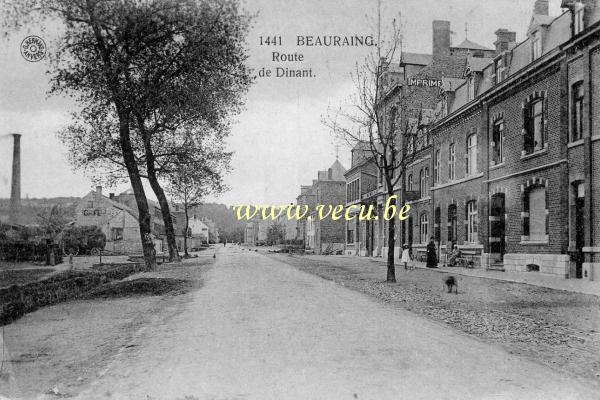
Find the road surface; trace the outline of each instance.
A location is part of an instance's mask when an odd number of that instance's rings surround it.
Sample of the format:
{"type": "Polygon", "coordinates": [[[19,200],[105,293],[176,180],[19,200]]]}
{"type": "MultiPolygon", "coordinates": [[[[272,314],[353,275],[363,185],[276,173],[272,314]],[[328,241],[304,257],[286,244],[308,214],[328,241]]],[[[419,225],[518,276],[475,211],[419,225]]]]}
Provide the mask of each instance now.
{"type": "Polygon", "coordinates": [[[181,304],[184,310],[173,317],[167,325],[148,326],[137,346],[117,356],[98,380],[93,382],[78,395],[79,399],[257,399],[395,399],[599,399],[600,394],[582,381],[508,353],[504,350],[402,310],[398,310],[336,284],[302,272],[269,257],[232,246],[218,249],[217,261],[206,278],[204,287],[193,294],[192,300],[181,304]]]}

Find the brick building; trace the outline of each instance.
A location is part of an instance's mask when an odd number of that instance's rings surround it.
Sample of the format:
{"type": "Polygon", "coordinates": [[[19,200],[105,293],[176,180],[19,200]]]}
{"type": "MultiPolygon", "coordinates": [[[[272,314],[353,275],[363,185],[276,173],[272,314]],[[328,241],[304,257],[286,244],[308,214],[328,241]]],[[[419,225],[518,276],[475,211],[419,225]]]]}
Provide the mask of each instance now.
{"type": "MultiPolygon", "coordinates": [[[[442,259],[451,245],[456,244],[466,253],[473,254],[481,267],[590,279],[600,277],[600,202],[595,200],[600,193],[598,172],[600,165],[600,116],[593,111],[600,101],[600,0],[562,1],[563,13],[557,17],[548,16],[548,0],[532,1],[534,12],[524,40],[517,42],[515,33],[498,28],[493,51],[468,41],[451,48],[445,32],[450,25],[442,21],[434,22],[434,52],[430,66],[418,67],[412,78],[442,79],[429,129],[427,146],[411,148],[411,154],[418,152],[419,158],[407,168],[400,193],[413,207],[411,218],[400,230],[399,244],[408,241],[417,253],[428,236],[434,236],[442,259]],[[437,63],[438,76],[426,72],[437,63]],[[451,59],[452,64],[441,65],[441,61],[451,59]]],[[[431,93],[421,93],[425,109],[431,107],[431,93]]],[[[404,76],[399,85],[407,87],[410,76],[404,76]]],[[[406,99],[406,91],[398,90],[399,99],[406,99]]]]}

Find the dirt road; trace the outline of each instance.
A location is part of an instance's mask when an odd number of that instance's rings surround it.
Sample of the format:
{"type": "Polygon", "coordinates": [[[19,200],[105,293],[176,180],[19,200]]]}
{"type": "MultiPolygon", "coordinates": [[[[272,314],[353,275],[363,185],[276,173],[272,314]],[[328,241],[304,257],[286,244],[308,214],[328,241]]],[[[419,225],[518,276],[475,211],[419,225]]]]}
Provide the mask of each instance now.
{"type": "Polygon", "coordinates": [[[196,292],[192,301],[165,326],[148,326],[138,347],[115,358],[101,378],[89,384],[76,398],[89,399],[376,399],[597,399],[599,394],[583,382],[564,375],[402,310],[396,310],[336,284],[302,272],[276,260],[238,248],[220,249],[216,263],[206,278],[204,288],[196,292]]]}

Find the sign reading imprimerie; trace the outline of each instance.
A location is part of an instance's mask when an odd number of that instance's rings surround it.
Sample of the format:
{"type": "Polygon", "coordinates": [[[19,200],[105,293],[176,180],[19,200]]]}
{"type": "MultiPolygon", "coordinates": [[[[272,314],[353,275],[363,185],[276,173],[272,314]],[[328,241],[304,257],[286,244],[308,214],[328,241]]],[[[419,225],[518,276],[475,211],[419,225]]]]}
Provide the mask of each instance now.
{"type": "Polygon", "coordinates": [[[410,78],[408,81],[408,86],[432,87],[441,87],[442,85],[442,80],[426,79],[420,79],[410,78]]]}

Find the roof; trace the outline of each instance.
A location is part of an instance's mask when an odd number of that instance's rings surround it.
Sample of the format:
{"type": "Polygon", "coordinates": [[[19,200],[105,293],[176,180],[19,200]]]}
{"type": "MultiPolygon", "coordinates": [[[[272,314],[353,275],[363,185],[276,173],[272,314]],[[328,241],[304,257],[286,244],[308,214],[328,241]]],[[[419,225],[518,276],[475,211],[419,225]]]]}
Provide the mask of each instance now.
{"type": "Polygon", "coordinates": [[[345,167],[344,167],[338,159],[336,159],[334,163],[331,165],[332,175],[333,180],[344,180],[344,174],[346,171],[345,167]]]}
{"type": "Polygon", "coordinates": [[[454,91],[465,82],[465,79],[459,78],[454,78],[451,77],[447,78],[442,78],[442,89],[446,92],[452,92],[454,91]]]}
{"type": "Polygon", "coordinates": [[[460,56],[440,56],[433,60],[431,64],[421,69],[413,78],[421,78],[440,79],[446,77],[462,78],[466,64],[466,58],[464,55],[460,56]]]}
{"type": "Polygon", "coordinates": [[[557,17],[547,15],[539,14],[534,14],[531,19],[531,21],[528,29],[528,33],[540,26],[547,26],[551,24],[554,20],[557,17]]]}
{"type": "Polygon", "coordinates": [[[487,66],[493,62],[493,58],[484,58],[472,57],[468,57],[466,65],[466,68],[473,72],[480,72],[484,70],[487,66]]]}
{"type": "Polygon", "coordinates": [[[423,65],[423,66],[428,65],[432,62],[433,56],[429,54],[414,53],[406,52],[402,52],[400,59],[400,64],[423,65]]]}
{"type": "Polygon", "coordinates": [[[463,42],[458,45],[454,46],[452,46],[452,48],[461,49],[480,50],[484,50],[493,51],[493,50],[482,45],[476,43],[467,39],[466,38],[463,42]]]}
{"type": "Polygon", "coordinates": [[[122,210],[131,214],[134,218],[138,219],[138,215],[137,211],[131,208],[127,205],[123,203],[113,200],[108,197],[104,196],[103,194],[99,194],[96,191],[92,190],[87,195],[82,198],[82,202],[85,197],[91,195],[96,198],[100,195],[103,199],[105,201],[113,207],[122,210]]]}

